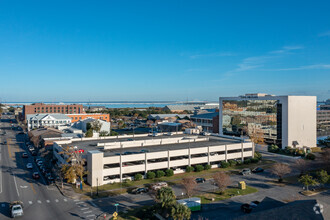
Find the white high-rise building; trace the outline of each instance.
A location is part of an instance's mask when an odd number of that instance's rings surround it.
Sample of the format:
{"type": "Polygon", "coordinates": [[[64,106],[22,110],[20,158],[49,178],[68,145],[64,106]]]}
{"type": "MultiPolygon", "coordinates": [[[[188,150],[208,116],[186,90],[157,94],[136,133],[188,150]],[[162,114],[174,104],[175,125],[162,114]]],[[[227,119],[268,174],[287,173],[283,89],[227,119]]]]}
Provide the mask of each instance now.
{"type": "Polygon", "coordinates": [[[219,121],[219,134],[224,135],[239,136],[243,135],[252,136],[262,136],[266,143],[270,144],[274,143],[284,148],[287,146],[296,147],[315,147],[317,138],[316,129],[316,109],[317,103],[316,96],[278,96],[256,93],[258,94],[248,94],[238,97],[219,97],[219,104],[220,114],[219,121]],[[227,123],[223,123],[225,119],[227,123]],[[228,123],[229,119],[230,116],[230,123],[228,123]]]}

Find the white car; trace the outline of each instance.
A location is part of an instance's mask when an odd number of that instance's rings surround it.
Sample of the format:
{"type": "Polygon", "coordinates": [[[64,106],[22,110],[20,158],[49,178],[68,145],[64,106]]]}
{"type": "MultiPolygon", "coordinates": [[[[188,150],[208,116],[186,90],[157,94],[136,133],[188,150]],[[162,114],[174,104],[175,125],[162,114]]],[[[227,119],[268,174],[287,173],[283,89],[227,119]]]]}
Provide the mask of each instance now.
{"type": "Polygon", "coordinates": [[[27,169],[32,169],[33,168],[33,164],[32,163],[28,163],[26,166],[27,169]]]}

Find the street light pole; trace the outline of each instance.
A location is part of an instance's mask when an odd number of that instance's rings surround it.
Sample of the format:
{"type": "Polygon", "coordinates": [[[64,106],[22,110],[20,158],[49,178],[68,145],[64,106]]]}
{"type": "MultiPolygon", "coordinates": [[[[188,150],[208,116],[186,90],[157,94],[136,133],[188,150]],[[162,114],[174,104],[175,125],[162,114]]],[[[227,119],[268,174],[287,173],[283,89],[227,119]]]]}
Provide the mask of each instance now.
{"type": "Polygon", "coordinates": [[[97,197],[99,195],[98,186],[99,185],[98,182],[98,177],[96,178],[97,182],[97,197]]]}

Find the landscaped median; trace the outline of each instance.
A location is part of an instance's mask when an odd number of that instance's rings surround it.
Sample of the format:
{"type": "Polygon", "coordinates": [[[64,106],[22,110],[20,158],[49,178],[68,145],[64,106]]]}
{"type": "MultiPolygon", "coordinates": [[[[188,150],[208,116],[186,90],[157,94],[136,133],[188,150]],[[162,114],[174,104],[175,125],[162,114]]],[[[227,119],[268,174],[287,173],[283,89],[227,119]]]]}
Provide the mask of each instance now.
{"type": "Polygon", "coordinates": [[[92,187],[85,185],[83,186],[83,190],[78,189],[73,186],[74,191],[78,193],[84,194],[85,196],[94,198],[112,196],[123,194],[128,192],[131,188],[138,187],[144,187],[154,183],[161,182],[166,182],[170,185],[180,184],[183,178],[188,177],[195,177],[193,178],[202,177],[208,179],[212,178],[214,174],[220,171],[230,172],[228,173],[236,174],[244,168],[249,168],[251,169],[257,167],[261,167],[265,169],[271,167],[275,162],[271,160],[267,160],[262,159],[258,163],[254,163],[235,165],[224,168],[215,168],[201,171],[197,172],[187,172],[168,177],[164,176],[159,178],[147,179],[143,179],[136,181],[125,181],[122,183],[117,183],[107,184],[97,187],[90,188],[92,187]],[[96,195],[98,190],[98,196],[96,195]]]}

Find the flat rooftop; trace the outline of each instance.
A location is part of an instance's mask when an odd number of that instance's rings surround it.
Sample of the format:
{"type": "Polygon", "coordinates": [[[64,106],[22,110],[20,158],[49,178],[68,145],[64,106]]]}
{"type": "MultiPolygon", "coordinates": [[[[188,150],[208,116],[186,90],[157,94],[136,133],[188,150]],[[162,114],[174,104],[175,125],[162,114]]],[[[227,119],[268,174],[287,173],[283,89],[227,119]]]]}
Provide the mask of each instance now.
{"type": "Polygon", "coordinates": [[[74,142],[70,144],[62,144],[62,147],[71,146],[75,146],[79,149],[83,149],[87,154],[87,151],[100,150],[98,151],[104,152],[104,156],[114,156],[117,154],[127,152],[140,152],[143,148],[143,150],[147,150],[150,152],[156,152],[170,150],[174,150],[191,148],[195,148],[213,146],[224,145],[228,144],[241,143],[241,141],[233,139],[211,136],[190,135],[184,134],[185,135],[180,134],[180,135],[165,136],[149,137],[137,137],[133,138],[129,137],[125,138],[122,137],[118,139],[98,140],[84,141],[74,142]],[[127,142],[131,142],[131,139],[136,140],[147,140],[158,139],[179,138],[183,138],[187,139],[192,138],[197,138],[195,137],[202,138],[209,138],[209,140],[187,143],[178,143],[158,145],[133,147],[126,147],[122,149],[119,148],[115,149],[109,149],[105,150],[102,146],[97,146],[97,143],[110,143],[127,142]]]}

